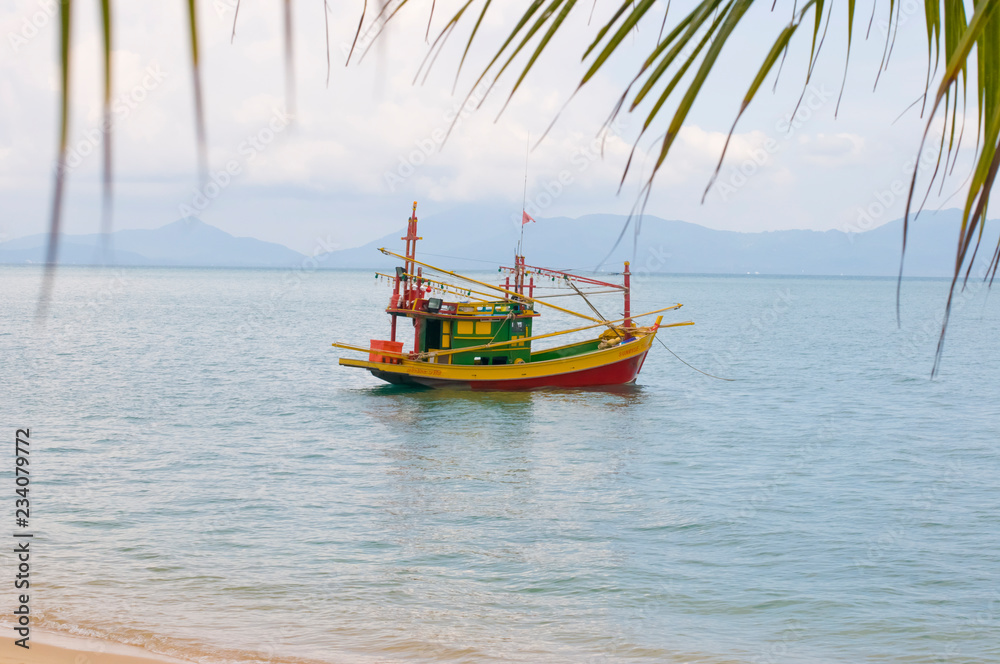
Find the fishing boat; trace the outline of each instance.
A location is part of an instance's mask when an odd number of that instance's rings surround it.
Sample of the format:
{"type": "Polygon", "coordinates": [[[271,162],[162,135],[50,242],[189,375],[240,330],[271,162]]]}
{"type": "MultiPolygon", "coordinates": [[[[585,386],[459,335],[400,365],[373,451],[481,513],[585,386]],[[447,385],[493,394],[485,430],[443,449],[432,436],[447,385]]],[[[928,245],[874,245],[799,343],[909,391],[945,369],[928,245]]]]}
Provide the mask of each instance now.
{"type": "Polygon", "coordinates": [[[635,315],[631,313],[631,273],[625,261],[621,285],[568,272],[527,265],[518,245],[513,266],[498,268],[505,276],[501,287],[416,260],[417,222],[415,201],[406,232],[404,255],[382,248],[378,251],[403,261],[393,274],[376,273],[376,278],[390,281],[394,287],[386,311],[390,318],[389,339],[370,340],[369,347],[333,342],[335,348],[367,354],[367,359],[339,358],[339,365],[368,370],[372,375],[389,383],[430,387],[482,390],[521,390],[551,387],[568,388],[620,385],[635,382],[659,329],[694,324],[690,321],[663,325],[661,314],[648,326],[637,325],[637,319],[681,308],[681,303],[635,315]],[[587,325],[538,335],[532,329],[546,307],[587,320],[587,325]],[[536,294],[544,283],[553,284],[584,299],[594,315],[577,312],[548,301],[557,295],[536,294]],[[586,296],[619,291],[623,294],[623,316],[607,320],[586,296]],[[544,339],[593,329],[594,337],[552,348],[533,350],[532,343],[544,339]],[[404,352],[404,342],[397,339],[399,319],[410,319],[413,329],[412,349],[404,352]]]}

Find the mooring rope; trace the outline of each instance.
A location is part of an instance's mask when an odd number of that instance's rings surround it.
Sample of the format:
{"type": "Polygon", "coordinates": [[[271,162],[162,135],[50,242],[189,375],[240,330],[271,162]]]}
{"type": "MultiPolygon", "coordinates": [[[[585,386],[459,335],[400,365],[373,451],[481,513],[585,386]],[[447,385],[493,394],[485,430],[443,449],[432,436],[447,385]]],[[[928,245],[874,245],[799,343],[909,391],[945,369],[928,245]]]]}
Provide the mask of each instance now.
{"type": "Polygon", "coordinates": [[[709,377],[725,381],[732,382],[736,380],[734,379],[719,377],[696,368],[681,358],[668,347],[666,345],[659,337],[656,337],[657,341],[672,355],[681,362],[690,368],[709,377]]]}

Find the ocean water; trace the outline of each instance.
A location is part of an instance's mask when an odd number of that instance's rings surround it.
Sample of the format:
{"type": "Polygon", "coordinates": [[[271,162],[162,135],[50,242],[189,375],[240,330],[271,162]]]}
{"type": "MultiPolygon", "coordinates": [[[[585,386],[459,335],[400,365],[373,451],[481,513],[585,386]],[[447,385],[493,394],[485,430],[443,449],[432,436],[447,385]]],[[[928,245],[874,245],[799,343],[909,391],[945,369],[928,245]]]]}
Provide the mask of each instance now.
{"type": "MultiPolygon", "coordinates": [[[[902,327],[896,327],[894,280],[639,275],[634,311],[683,302],[664,322],[694,319],[697,325],[660,332],[668,347],[697,368],[734,380],[728,383],[696,373],[655,344],[636,385],[611,389],[490,393],[415,390],[383,385],[365,372],[338,367],[332,341],[360,343],[387,336],[386,289],[370,272],[160,269],[61,269],[47,326],[33,324],[40,272],[31,267],[0,267],[0,375],[5,435],[31,428],[32,611],[37,627],[99,637],[198,662],[1000,662],[1000,301],[976,283],[957,300],[938,378],[929,380],[948,283],[929,279],[903,282],[902,327]]],[[[546,313],[536,332],[554,330],[567,320],[546,313]]],[[[15,591],[5,584],[4,614],[11,612],[15,591]]],[[[14,562],[7,553],[2,574],[12,579],[14,562]]],[[[617,314],[618,302],[605,299],[598,306],[617,314]]]]}

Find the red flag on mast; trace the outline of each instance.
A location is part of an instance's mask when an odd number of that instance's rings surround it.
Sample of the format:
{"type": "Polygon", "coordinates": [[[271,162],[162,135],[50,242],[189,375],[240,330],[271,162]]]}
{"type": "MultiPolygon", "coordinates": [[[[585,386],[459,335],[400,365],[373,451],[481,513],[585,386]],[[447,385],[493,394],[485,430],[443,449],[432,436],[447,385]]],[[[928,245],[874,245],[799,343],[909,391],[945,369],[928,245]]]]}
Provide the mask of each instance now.
{"type": "Polygon", "coordinates": [[[526,211],[522,211],[522,225],[526,224],[530,222],[535,222],[535,221],[526,211]]]}

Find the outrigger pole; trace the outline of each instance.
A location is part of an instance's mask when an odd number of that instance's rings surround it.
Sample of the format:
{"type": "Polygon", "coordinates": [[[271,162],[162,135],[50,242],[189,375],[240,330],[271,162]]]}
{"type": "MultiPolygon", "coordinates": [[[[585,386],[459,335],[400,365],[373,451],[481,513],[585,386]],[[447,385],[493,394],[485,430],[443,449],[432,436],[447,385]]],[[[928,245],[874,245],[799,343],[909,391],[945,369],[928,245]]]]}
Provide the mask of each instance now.
{"type": "MultiPolygon", "coordinates": [[[[621,322],[624,318],[612,321],[600,321],[596,324],[523,338],[458,349],[428,351],[426,355],[435,357],[499,347],[587,330],[607,324],[621,322]]],[[[347,350],[370,353],[373,349],[333,342],[331,346],[347,350]]],[[[683,305],[675,303],[675,305],[633,316],[633,318],[637,318],[678,309],[683,305]]],[[[659,324],[663,316],[659,316],[654,326],[658,329],[662,328],[694,325],[693,321],[687,321],[663,325],[659,324]]],[[[410,359],[410,355],[406,353],[399,353],[382,350],[378,350],[380,355],[405,359],[410,359]]]]}
{"type": "MultiPolygon", "coordinates": [[[[422,279],[432,286],[436,283],[442,284],[447,287],[442,289],[448,292],[447,289],[451,289],[450,294],[460,296],[469,297],[472,301],[485,303],[490,301],[470,296],[473,293],[487,297],[493,297],[492,295],[478,291],[473,289],[463,288],[454,284],[446,284],[440,280],[436,282],[430,279],[426,279],[422,275],[410,274],[405,272],[401,274],[414,279],[418,278],[422,279]]],[[[376,272],[376,275],[389,279],[395,279],[394,275],[376,272]]]]}
{"type": "Polygon", "coordinates": [[[515,291],[508,290],[488,283],[479,281],[452,271],[444,270],[435,266],[419,261],[411,257],[402,256],[385,248],[380,248],[379,251],[386,255],[403,259],[417,265],[473,283],[528,302],[537,303],[560,311],[575,316],[603,325],[605,322],[578,312],[544,301],[529,297],[515,291]]]}

